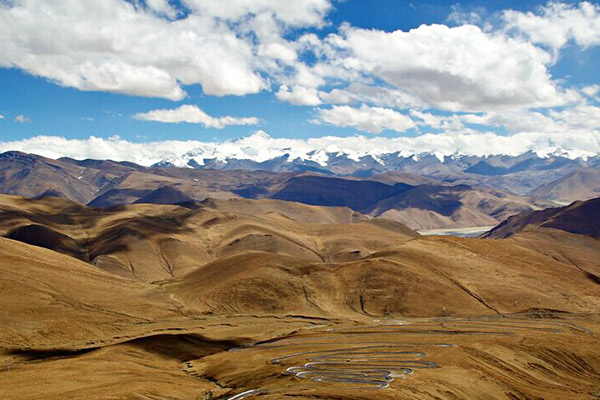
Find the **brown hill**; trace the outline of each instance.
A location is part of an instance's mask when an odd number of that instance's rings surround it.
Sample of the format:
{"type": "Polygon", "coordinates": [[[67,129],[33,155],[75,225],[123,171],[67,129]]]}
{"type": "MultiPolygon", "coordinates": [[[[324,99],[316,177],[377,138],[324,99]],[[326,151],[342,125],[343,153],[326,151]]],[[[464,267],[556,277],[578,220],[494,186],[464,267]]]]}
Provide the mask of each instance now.
{"type": "Polygon", "coordinates": [[[596,238],[600,238],[600,198],[597,198],[581,202],[577,201],[566,207],[552,208],[522,214],[511,217],[506,220],[487,233],[482,236],[485,238],[505,238],[513,235],[530,227],[550,228],[561,230],[566,232],[591,236],[596,238]]]}
{"type": "Polygon", "coordinates": [[[162,287],[171,292],[189,308],[201,312],[270,313],[294,313],[328,317],[358,315],[438,315],[444,311],[453,314],[513,312],[536,308],[540,301],[548,308],[575,311],[591,310],[598,305],[592,295],[596,288],[586,275],[574,266],[509,243],[448,238],[422,238],[403,225],[390,221],[370,219],[343,208],[326,208],[272,200],[213,200],[204,202],[195,211],[180,206],[142,204],[107,210],[91,209],[57,199],[31,200],[4,197],[0,229],[16,239],[87,259],[97,268],[125,277],[146,282],[171,281],[162,287]],[[561,286],[548,292],[547,288],[560,281],[561,286]],[[578,301],[563,300],[566,293],[578,301]],[[531,275],[524,276],[517,271],[526,269],[531,275]],[[40,231],[46,232],[45,241],[40,241],[40,231]],[[572,281],[557,278],[562,275],[569,276],[572,281]]]}
{"type": "Polygon", "coordinates": [[[518,312],[538,308],[541,303],[547,308],[583,312],[596,309],[600,304],[599,298],[590,302],[597,290],[597,285],[579,270],[509,243],[484,242],[466,239],[429,237],[412,240],[366,257],[334,265],[297,257],[291,258],[266,252],[257,252],[242,254],[210,263],[166,286],[187,307],[206,312],[254,313],[263,312],[326,316],[330,318],[350,318],[358,313],[381,318],[387,315],[419,316],[424,315],[474,315],[518,312]],[[578,301],[565,300],[573,295],[578,301]]]}
{"type": "Polygon", "coordinates": [[[329,206],[340,206],[349,207],[357,211],[362,210],[379,201],[412,188],[412,186],[404,184],[387,185],[379,182],[331,178],[319,176],[304,175],[291,178],[278,188],[269,197],[276,199],[297,202],[314,205],[329,206]]]}
{"type": "Polygon", "coordinates": [[[194,202],[194,199],[186,195],[179,190],[169,186],[163,186],[151,192],[146,194],[132,203],[135,204],[169,204],[173,205],[178,204],[189,204],[194,202]]]}
{"type": "MultiPolygon", "coordinates": [[[[400,222],[414,229],[457,228],[494,225],[512,215],[547,207],[553,204],[497,190],[476,188],[466,185],[450,185],[428,184],[413,186],[402,183],[387,184],[377,181],[344,179],[303,175],[294,177],[287,181],[272,188],[263,196],[315,205],[334,206],[346,206],[365,214],[376,217],[382,217],[400,222]]],[[[394,179],[392,174],[386,179],[394,179]]]]}
{"type": "Polygon", "coordinates": [[[197,205],[196,210],[178,206],[141,204],[109,209],[92,209],[56,199],[33,200],[5,197],[0,210],[0,230],[21,241],[60,251],[70,255],[76,254],[100,268],[122,275],[148,281],[167,279],[181,275],[221,255],[229,255],[250,250],[270,249],[276,253],[289,254],[314,260],[347,257],[346,253],[367,254],[393,240],[399,241],[416,236],[414,232],[399,224],[374,222],[346,208],[325,208],[272,200],[211,200],[197,205]],[[42,241],[39,234],[28,228],[31,224],[53,234],[42,241]],[[348,232],[348,223],[355,223],[352,231],[348,232]]]}
{"type": "Polygon", "coordinates": [[[552,203],[536,200],[522,196],[518,196],[492,189],[477,189],[464,185],[451,186],[427,185],[421,185],[405,193],[379,202],[367,214],[396,220],[414,229],[457,228],[494,225],[510,216],[526,211],[535,210],[552,205],[552,203]]]}
{"type": "Polygon", "coordinates": [[[368,218],[347,208],[329,208],[275,200],[209,199],[194,210],[175,205],[137,204],[107,209],[89,208],[60,198],[28,199],[0,195],[0,232],[14,239],[0,238],[0,327],[0,391],[3,399],[157,398],[182,400],[192,398],[230,399],[255,393],[265,398],[340,399],[524,398],[588,398],[600,380],[600,351],[597,345],[599,298],[596,260],[600,258],[600,240],[554,229],[528,229],[506,240],[463,239],[448,237],[422,237],[395,221],[368,218]]]}
{"type": "Polygon", "coordinates": [[[89,261],[86,253],[81,250],[82,245],[70,237],[43,225],[31,224],[17,227],[6,234],[6,238],[16,240],[21,242],[48,249],[80,259],[84,261],[89,261]]]}
{"type": "Polygon", "coordinates": [[[82,203],[87,203],[104,186],[108,184],[118,176],[113,173],[95,169],[83,168],[74,164],[57,160],[53,160],[39,156],[17,152],[7,152],[0,155],[0,193],[19,195],[26,197],[34,197],[52,193],[82,203]]]}
{"type": "Polygon", "coordinates": [[[53,251],[7,239],[0,238],[0,283],[3,299],[0,305],[3,327],[1,331],[2,347],[43,349],[62,348],[67,351],[71,345],[78,349],[94,346],[87,341],[92,337],[99,341],[125,334],[124,330],[130,328],[134,333],[136,324],[154,319],[165,320],[177,317],[172,309],[176,305],[165,295],[157,293],[148,298],[149,287],[142,283],[125,279],[102,271],[87,263],[53,251]]]}

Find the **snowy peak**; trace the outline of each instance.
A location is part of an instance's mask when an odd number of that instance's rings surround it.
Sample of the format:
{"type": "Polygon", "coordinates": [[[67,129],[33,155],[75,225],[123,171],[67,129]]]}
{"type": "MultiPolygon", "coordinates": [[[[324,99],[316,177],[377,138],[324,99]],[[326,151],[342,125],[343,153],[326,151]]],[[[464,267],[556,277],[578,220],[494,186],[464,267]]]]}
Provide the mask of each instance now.
{"type": "Polygon", "coordinates": [[[246,137],[246,139],[257,140],[268,140],[273,138],[269,135],[269,134],[262,130],[259,130],[254,133],[246,137]]]}
{"type": "Polygon", "coordinates": [[[250,143],[259,145],[272,140],[275,139],[269,135],[269,134],[262,130],[258,130],[250,135],[231,140],[224,143],[243,143],[250,144],[250,143]]]}

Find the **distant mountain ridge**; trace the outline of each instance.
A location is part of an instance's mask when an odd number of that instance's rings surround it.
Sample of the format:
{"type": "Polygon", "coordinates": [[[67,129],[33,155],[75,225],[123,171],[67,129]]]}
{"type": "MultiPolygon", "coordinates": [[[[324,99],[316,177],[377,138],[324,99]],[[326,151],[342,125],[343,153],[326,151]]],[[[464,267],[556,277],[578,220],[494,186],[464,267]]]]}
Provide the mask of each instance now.
{"type": "Polygon", "coordinates": [[[154,167],[174,167],[207,170],[240,170],[300,173],[310,172],[333,176],[363,178],[393,172],[414,174],[453,184],[465,184],[505,190],[518,194],[526,194],[541,198],[567,202],[592,197],[597,189],[600,193],[600,179],[595,179],[591,187],[581,187],[574,191],[535,191],[542,185],[559,180],[570,173],[575,173],[579,170],[600,170],[600,154],[573,151],[555,146],[528,151],[517,155],[496,154],[479,156],[456,153],[432,152],[416,152],[392,146],[359,147],[354,143],[345,147],[336,142],[330,146],[286,139],[275,139],[260,131],[250,136],[221,143],[206,143],[181,155],[168,158],[156,163],[154,167]]]}
{"type": "MultiPolygon", "coordinates": [[[[223,199],[240,198],[285,200],[315,205],[348,207],[371,217],[382,217],[403,223],[415,229],[457,228],[494,225],[512,215],[557,205],[544,199],[558,200],[562,198],[527,195],[542,189],[551,182],[570,181],[581,176],[595,175],[600,168],[594,164],[595,159],[542,158],[532,154],[517,156],[445,158],[443,162],[433,155],[401,159],[396,156],[359,164],[339,154],[330,168],[310,166],[310,171],[281,170],[290,163],[284,159],[270,163],[271,170],[248,169],[219,169],[163,167],[149,168],[130,163],[105,160],[76,160],[65,158],[55,160],[35,155],[16,152],[0,153],[0,193],[30,197],[60,197],[93,207],[105,208],[141,202],[155,204],[180,204],[192,207],[206,198],[223,199]],[[381,161],[396,165],[395,170],[383,171],[381,161]],[[467,172],[472,166],[480,173],[467,172]],[[311,169],[327,170],[322,173],[311,169]]],[[[600,190],[600,183],[587,178],[559,193],[582,199],[600,190]]]]}
{"type": "Polygon", "coordinates": [[[400,222],[414,229],[430,229],[437,226],[452,227],[489,226],[497,223],[514,214],[549,207],[552,203],[514,195],[501,191],[472,187],[464,184],[456,185],[426,184],[411,185],[403,183],[384,183],[368,180],[356,180],[317,176],[299,175],[256,196],[248,196],[255,198],[268,198],[298,202],[311,205],[348,207],[354,210],[373,217],[382,217],[400,222]]]}

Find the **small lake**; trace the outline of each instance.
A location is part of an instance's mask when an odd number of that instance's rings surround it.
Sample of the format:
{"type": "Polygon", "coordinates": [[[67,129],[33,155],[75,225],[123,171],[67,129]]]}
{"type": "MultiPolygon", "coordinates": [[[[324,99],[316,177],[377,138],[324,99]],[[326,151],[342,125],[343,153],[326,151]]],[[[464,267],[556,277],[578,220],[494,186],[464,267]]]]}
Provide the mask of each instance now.
{"type": "Polygon", "coordinates": [[[492,229],[495,226],[490,226],[469,227],[465,228],[445,228],[441,229],[421,230],[416,231],[422,235],[426,236],[431,235],[453,236],[462,237],[477,237],[482,234],[492,229]]]}

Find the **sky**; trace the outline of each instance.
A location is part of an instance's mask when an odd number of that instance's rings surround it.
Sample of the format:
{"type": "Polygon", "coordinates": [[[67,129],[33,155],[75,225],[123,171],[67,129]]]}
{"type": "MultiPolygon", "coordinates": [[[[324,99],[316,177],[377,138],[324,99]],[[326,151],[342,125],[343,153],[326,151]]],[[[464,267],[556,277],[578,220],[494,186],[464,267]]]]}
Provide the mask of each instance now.
{"type": "Polygon", "coordinates": [[[0,150],[16,149],[41,153],[52,146],[52,155],[130,159],[124,149],[130,144],[151,145],[154,150],[176,142],[178,152],[205,142],[221,143],[262,129],[275,138],[318,143],[344,143],[344,138],[360,136],[362,148],[377,143],[399,143],[416,148],[428,137],[427,150],[439,143],[453,141],[448,151],[469,154],[499,152],[499,140],[509,149],[525,142],[548,147],[557,144],[580,152],[600,153],[600,4],[596,2],[565,1],[559,2],[498,0],[476,1],[330,0],[179,0],[0,0],[0,129],[0,150]],[[105,153],[89,152],[99,142],[106,146],[105,153]]]}

